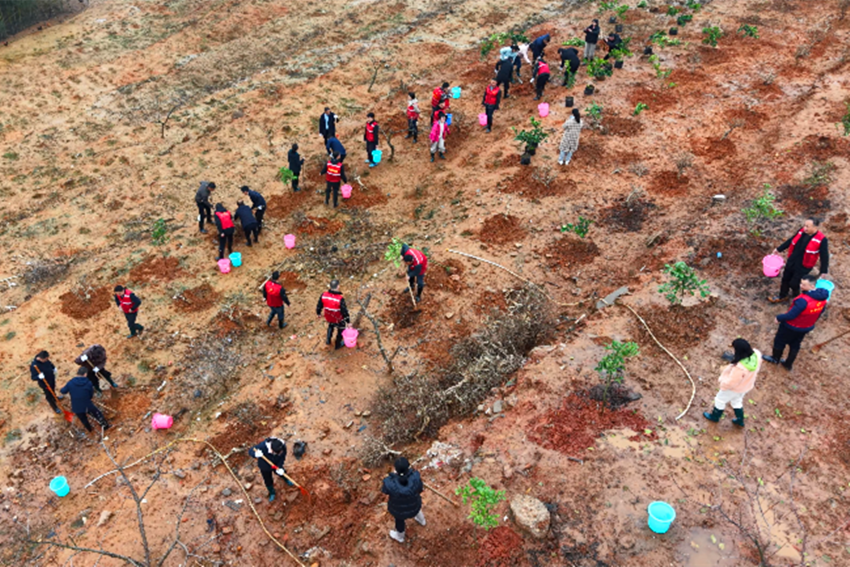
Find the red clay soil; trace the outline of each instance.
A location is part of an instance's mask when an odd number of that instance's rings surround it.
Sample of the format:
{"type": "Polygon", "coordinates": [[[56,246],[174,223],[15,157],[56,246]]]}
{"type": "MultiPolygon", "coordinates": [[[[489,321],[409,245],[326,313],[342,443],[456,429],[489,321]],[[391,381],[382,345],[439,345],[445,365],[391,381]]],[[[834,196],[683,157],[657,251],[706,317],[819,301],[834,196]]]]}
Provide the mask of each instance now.
{"type": "Polygon", "coordinates": [[[636,107],[639,102],[646,103],[652,112],[665,110],[676,105],[679,100],[677,94],[673,91],[676,89],[661,89],[655,90],[644,86],[640,86],[632,90],[628,96],[629,103],[631,107],[636,107]]]}
{"type": "Polygon", "coordinates": [[[826,161],[835,157],[850,157],[850,142],[844,138],[833,138],[812,134],[805,137],[803,140],[800,153],[809,158],[821,161],[826,161]]]}
{"type": "Polygon", "coordinates": [[[519,194],[530,199],[534,199],[568,194],[576,190],[577,186],[574,180],[562,176],[554,177],[556,170],[547,171],[535,165],[535,157],[533,157],[531,165],[522,167],[511,179],[507,186],[501,189],[502,193],[519,194]],[[546,184],[539,179],[547,175],[554,178],[546,184]]]}
{"type": "Polygon", "coordinates": [[[732,158],[736,155],[736,146],[732,139],[728,138],[694,139],[691,144],[694,153],[702,158],[709,163],[714,161],[732,158]]]}
{"type": "Polygon", "coordinates": [[[485,220],[478,234],[478,239],[489,244],[499,245],[520,242],[524,239],[527,233],[525,229],[522,227],[520,219],[511,215],[497,214],[485,220]]]}
{"type": "MultiPolygon", "coordinates": [[[[684,307],[680,305],[671,305],[666,309],[638,310],[638,314],[644,319],[658,340],[666,347],[674,352],[685,352],[705,341],[715,326],[716,310],[714,306],[715,301],[707,300],[690,307],[684,307]]],[[[631,326],[632,334],[640,345],[648,345],[657,352],[662,352],[658,348],[641,323],[633,319],[631,326]]]]}
{"type": "Polygon", "coordinates": [[[639,232],[642,228],[644,222],[648,216],[648,212],[657,208],[654,203],[640,199],[632,199],[627,205],[625,196],[614,204],[603,210],[601,216],[601,222],[607,226],[614,232],[639,232]]]}
{"type": "Polygon", "coordinates": [[[368,208],[386,203],[388,200],[387,194],[371,187],[367,192],[355,184],[353,184],[352,198],[345,200],[340,195],[339,206],[345,209],[350,208],[358,208],[363,209],[368,208]]]}
{"type": "MultiPolygon", "coordinates": [[[[303,189],[298,192],[289,191],[281,195],[278,194],[270,196],[267,200],[267,214],[269,218],[286,218],[294,211],[303,208],[311,198],[311,197],[318,202],[319,197],[313,194],[310,190],[303,189]]],[[[320,184],[324,188],[324,181],[320,184]]]]}
{"type": "Polygon", "coordinates": [[[301,281],[296,273],[287,271],[281,271],[279,280],[277,281],[288,291],[301,290],[306,288],[306,284],[301,281]]]}
{"type": "MultiPolygon", "coordinates": [[[[398,290],[389,292],[387,317],[392,323],[397,330],[410,328],[417,324],[421,324],[431,317],[425,315],[426,311],[421,308],[415,310],[409,292],[398,290]]],[[[406,282],[399,281],[399,286],[404,286],[406,282]]]]}
{"type": "Polygon", "coordinates": [[[825,222],[825,228],[831,232],[844,232],[848,230],[848,214],[845,212],[840,212],[833,215],[825,222]]]}
{"type": "Polygon", "coordinates": [[[787,213],[812,215],[828,211],[831,207],[830,201],[827,197],[829,196],[829,188],[825,185],[820,185],[812,187],[801,185],[783,185],[778,188],[778,192],[779,196],[778,203],[787,213]]]}
{"type": "Polygon", "coordinates": [[[662,171],[652,176],[648,187],[648,191],[654,194],[669,196],[676,196],[686,194],[690,181],[689,177],[686,175],[679,176],[677,171],[662,171]]]}
{"type": "Polygon", "coordinates": [[[574,392],[567,396],[560,407],[544,414],[532,422],[529,437],[532,441],[545,448],[552,449],[571,456],[578,457],[594,445],[596,440],[604,431],[627,428],[639,433],[634,439],[647,440],[657,439],[657,434],[645,435],[644,431],[650,427],[649,422],[638,412],[628,408],[600,411],[601,403],[590,400],[583,394],[574,392]]]}
{"type": "Polygon", "coordinates": [[[429,267],[425,277],[427,286],[426,289],[448,291],[454,294],[460,294],[466,287],[463,282],[464,265],[458,260],[450,259],[442,262],[440,264],[432,263],[429,267]]]}
{"type": "Polygon", "coordinates": [[[321,217],[314,217],[304,216],[304,219],[294,228],[298,233],[308,235],[317,235],[332,234],[338,232],[344,225],[343,221],[329,219],[321,217]]]}
{"type": "Polygon", "coordinates": [[[61,304],[60,311],[64,314],[78,320],[84,320],[92,317],[106,310],[114,303],[112,293],[106,285],[89,291],[88,300],[85,295],[80,296],[73,291],[67,292],[59,297],[61,304]]]}
{"type": "Polygon", "coordinates": [[[229,311],[221,311],[213,318],[212,323],[216,330],[216,335],[220,337],[240,335],[250,327],[256,327],[261,320],[257,316],[250,312],[246,312],[236,307],[231,314],[229,311]]]}
{"type": "Polygon", "coordinates": [[[741,276],[747,279],[751,279],[753,275],[762,272],[762,258],[771,252],[773,245],[765,241],[760,241],[745,233],[728,233],[724,235],[709,238],[697,246],[694,264],[699,267],[713,273],[727,273],[732,276],[741,276]],[[716,258],[719,251],[723,256],[716,258]]]}
{"type": "Polygon", "coordinates": [[[542,249],[536,250],[537,254],[543,255],[548,266],[553,269],[570,267],[582,265],[590,263],[599,255],[599,250],[595,243],[588,239],[580,239],[579,237],[570,235],[565,235],[560,238],[553,241],[546,248],[542,249]]]}
{"type": "Polygon", "coordinates": [[[623,137],[629,137],[634,136],[642,132],[644,128],[643,124],[637,120],[628,118],[623,118],[614,116],[604,117],[602,122],[604,134],[623,137]]]}
{"type": "Polygon", "coordinates": [[[185,290],[177,297],[173,301],[174,305],[179,311],[186,312],[197,312],[204,311],[211,308],[218,302],[220,295],[207,282],[197,287],[185,290]]]}
{"type": "Polygon", "coordinates": [[[743,123],[740,127],[746,130],[759,130],[767,117],[763,114],[747,108],[737,108],[735,109],[730,109],[724,112],[724,117],[731,126],[739,123],[743,123]]]}
{"type": "Polygon", "coordinates": [[[487,535],[481,542],[476,567],[508,567],[514,565],[517,561],[521,552],[523,540],[519,535],[507,526],[500,526],[489,531],[487,535]]]}
{"type": "Polygon", "coordinates": [[[709,46],[700,45],[698,48],[699,57],[702,65],[707,66],[719,65],[728,61],[730,56],[728,50],[709,46]]]}
{"type": "Polygon", "coordinates": [[[493,310],[501,311],[503,312],[507,310],[507,305],[504,294],[497,292],[484,290],[486,291],[477,294],[474,306],[478,315],[483,316],[490,315],[493,310]]]}
{"type": "Polygon", "coordinates": [[[179,266],[179,260],[174,257],[160,257],[148,256],[130,271],[130,280],[135,283],[141,283],[153,280],[160,281],[169,281],[180,275],[182,271],[179,266]]]}
{"type": "Polygon", "coordinates": [[[149,411],[151,404],[150,394],[145,392],[135,392],[131,390],[122,389],[118,394],[106,403],[112,409],[116,410],[117,415],[108,412],[104,412],[108,419],[116,421],[137,421],[149,411]]]}

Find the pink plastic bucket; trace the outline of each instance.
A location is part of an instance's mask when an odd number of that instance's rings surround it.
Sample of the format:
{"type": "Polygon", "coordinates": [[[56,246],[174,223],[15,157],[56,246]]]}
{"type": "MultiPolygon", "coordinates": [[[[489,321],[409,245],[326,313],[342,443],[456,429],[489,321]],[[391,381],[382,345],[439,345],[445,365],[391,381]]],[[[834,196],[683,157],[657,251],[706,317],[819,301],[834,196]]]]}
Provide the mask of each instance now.
{"type": "Polygon", "coordinates": [[[341,187],[341,192],[343,200],[344,199],[348,199],[351,197],[352,193],[352,186],[347,184],[341,187]]]}
{"type": "Polygon", "coordinates": [[[352,328],[347,328],[342,331],[342,335],[344,344],[347,348],[352,348],[356,347],[357,341],[357,337],[359,333],[356,329],[352,328]]]}
{"type": "Polygon", "coordinates": [[[173,420],[172,416],[167,415],[158,413],[154,413],[152,417],[151,426],[153,430],[163,429],[167,429],[171,428],[173,424],[173,420]]]}
{"type": "Polygon", "coordinates": [[[780,255],[770,254],[763,258],[763,272],[765,276],[772,278],[778,276],[784,264],[784,261],[780,255]]]}
{"type": "Polygon", "coordinates": [[[295,247],[296,237],[292,234],[288,234],[284,236],[284,242],[285,246],[287,249],[291,249],[295,247]]]}
{"type": "Polygon", "coordinates": [[[218,265],[219,269],[222,274],[228,274],[231,270],[231,261],[227,258],[218,260],[218,265]]]}
{"type": "Polygon", "coordinates": [[[487,125],[487,115],[486,113],[482,113],[478,115],[479,123],[481,126],[486,127],[487,125]]]}
{"type": "Polygon", "coordinates": [[[543,117],[547,117],[549,113],[549,104],[547,103],[540,103],[538,106],[538,111],[540,116],[543,117]]]}

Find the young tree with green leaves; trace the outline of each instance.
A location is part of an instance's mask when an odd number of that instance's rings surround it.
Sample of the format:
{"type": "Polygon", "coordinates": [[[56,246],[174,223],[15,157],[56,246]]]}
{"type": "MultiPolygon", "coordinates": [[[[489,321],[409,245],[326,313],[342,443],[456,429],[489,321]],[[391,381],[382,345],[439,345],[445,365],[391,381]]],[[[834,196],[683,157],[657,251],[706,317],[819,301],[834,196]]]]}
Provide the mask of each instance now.
{"type": "Polygon", "coordinates": [[[469,479],[468,484],[456,489],[455,493],[461,497],[464,505],[469,504],[470,508],[469,518],[477,525],[489,530],[498,526],[498,515],[493,513],[494,508],[502,501],[506,499],[504,490],[497,491],[492,488],[482,479],[474,477],[469,479]]]}

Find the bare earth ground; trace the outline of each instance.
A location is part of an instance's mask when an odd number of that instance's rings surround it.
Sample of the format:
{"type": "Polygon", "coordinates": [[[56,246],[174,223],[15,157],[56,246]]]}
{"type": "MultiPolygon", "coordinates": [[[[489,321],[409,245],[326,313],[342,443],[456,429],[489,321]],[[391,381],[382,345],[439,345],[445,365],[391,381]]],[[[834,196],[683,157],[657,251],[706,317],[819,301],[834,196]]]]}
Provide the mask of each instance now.
{"type": "MultiPolygon", "coordinates": [[[[521,85],[502,106],[490,136],[477,127],[480,96],[493,64],[477,56],[480,37],[516,26],[553,35],[552,58],[560,41],[579,35],[598,6],[575,3],[432,2],[94,1],[85,12],[0,46],[0,186],[4,259],[0,277],[22,276],[0,292],[5,313],[0,320],[3,562],[9,565],[94,565],[97,556],[24,543],[24,534],[142,557],[133,501],[115,475],[82,487],[113,467],[95,439],[77,440],[62,419],[52,415],[25,371],[34,353],[48,348],[65,384],[84,345],[103,343],[122,390],[104,396],[114,425],[105,443],[118,460],[128,463],[183,435],[211,441],[223,454],[274,433],[309,443],[303,460],[288,459],[288,470],[313,494],[311,503],[291,490],[269,506],[253,461],[240,451],[229,457],[271,531],[308,565],[734,566],[759,564],[755,545],[711,507],[721,503],[733,518],[750,504],[740,484],[756,492],[771,565],[850,565],[847,340],[836,341],[814,356],[807,348],[847,328],[849,142],[835,126],[845,111],[850,21],[846,1],[713,1],[680,30],[678,47],[656,48],[670,79],[659,80],[641,50],[650,34],[675,24],[658,1],[627,14],[626,31],[637,54],[586,98],[584,68],[573,92],[551,84],[545,98],[553,107],[543,124],[551,134],[527,169],[520,166],[511,126],[521,127],[537,112],[530,85],[521,85]],[[521,532],[509,519],[488,536],[468,520],[464,511],[425,491],[426,528],[410,525],[406,544],[392,543],[380,483],[387,466],[367,470],[359,459],[364,439],[381,428],[366,412],[377,389],[392,383],[365,318],[357,350],[327,351],[314,305],[331,276],[341,278],[353,313],[356,296],[368,293],[386,345],[400,375],[448,361],[448,347],[481,328],[491,307],[504,308],[502,292],[521,284],[506,273],[447,252],[450,248],[489,258],[546,287],[555,304],[561,322],[505,387],[495,390],[480,413],[442,427],[437,439],[462,451],[453,463],[424,466],[423,477],[449,494],[472,474],[513,495],[526,492],[546,502],[552,513],[552,529],[543,541],[521,532]],[[805,344],[794,372],[765,367],[748,399],[746,431],[702,419],[715,394],[720,352],[738,335],[767,351],[781,308],[763,300],[779,283],[761,276],[760,258],[799,227],[806,214],[825,215],[837,291],[830,309],[805,344]],[[362,123],[372,110],[384,128],[399,130],[408,88],[427,106],[430,90],[445,79],[462,87],[446,161],[429,164],[427,146],[392,137],[397,156],[371,171],[363,167],[362,123]],[[261,244],[249,250],[236,238],[245,263],[225,277],[216,271],[214,237],[197,235],[193,195],[201,179],[217,181],[216,198],[233,207],[243,183],[261,191],[271,203],[261,244]],[[644,397],[617,414],[601,414],[582,394],[598,382],[594,369],[609,339],[636,340],[642,353],[629,363],[626,384],[644,397]],[[338,111],[356,193],[335,212],[319,197],[321,142],[314,121],[326,104],[338,111]],[[411,316],[401,278],[380,258],[392,235],[429,248],[434,260],[420,315],[411,316]],[[689,261],[711,285],[712,299],[669,310],[657,289],[665,262],[689,261]],[[584,131],[580,149],[567,169],[555,164],[567,93],[584,109],[594,100],[605,108],[601,128],[584,131]],[[286,332],[264,328],[265,307],[256,287],[282,261],[291,301],[286,332]],[[689,382],[623,306],[596,311],[596,299],[625,284],[633,294],[620,300],[634,306],[698,382],[693,407],[677,422],[691,395],[689,382]],[[741,211],[770,182],[787,214],[752,238],[741,211]],[[144,339],[130,341],[109,291],[117,282],[129,285],[143,300],[144,339]],[[308,160],[303,193],[294,195],[274,177],[295,140],[308,160]],[[670,533],[657,537],[646,528],[646,506],[655,499],[671,502],[678,514],[670,533]],[[557,227],[582,215],[594,220],[587,242],[561,235],[557,227]],[[815,160],[834,163],[832,181],[810,189],[804,185],[815,160]],[[150,431],[153,410],[179,416],[170,431],[150,431]],[[169,243],[154,247],[149,230],[157,218],[167,219],[169,243]],[[68,477],[72,494],[58,500],[46,486],[59,473],[68,477]],[[717,50],[700,43],[706,24],[726,30],[717,50]],[[742,23],[759,26],[760,40],[734,34],[742,23]],[[281,239],[291,231],[299,237],[296,250],[284,250],[281,239]],[[693,164],[677,176],[677,159],[691,153],[693,164]],[[714,194],[726,194],[726,203],[712,207],[714,194]],[[638,101],[650,108],[632,118],[638,101]],[[98,527],[104,509],[114,516],[98,527]],[[488,411],[503,399],[502,413],[488,411]]],[[[202,446],[185,442],[175,445],[144,505],[151,551],[162,554],[186,498],[195,486],[179,528],[192,558],[178,548],[165,565],[287,565],[295,562],[269,542],[226,470],[202,446]]],[[[128,471],[131,480],[144,487],[157,470],[151,460],[128,471]]],[[[414,460],[434,439],[401,448],[414,460]]]]}

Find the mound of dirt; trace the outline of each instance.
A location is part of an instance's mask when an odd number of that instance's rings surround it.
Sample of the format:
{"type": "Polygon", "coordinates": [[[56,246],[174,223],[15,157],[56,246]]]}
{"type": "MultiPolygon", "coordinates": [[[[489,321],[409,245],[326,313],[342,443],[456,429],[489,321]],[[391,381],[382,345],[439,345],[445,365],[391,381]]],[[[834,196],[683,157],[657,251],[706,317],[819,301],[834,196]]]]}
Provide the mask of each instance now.
{"type": "Polygon", "coordinates": [[[783,185],[778,188],[779,197],[778,202],[787,212],[792,213],[811,215],[820,213],[827,211],[831,208],[831,201],[827,198],[829,195],[829,188],[825,185],[819,185],[811,187],[803,185],[783,185]]]}
{"type": "Polygon", "coordinates": [[[523,541],[519,535],[507,526],[501,526],[489,531],[487,535],[481,542],[476,567],[508,567],[514,565],[518,559],[523,541]]]}
{"type": "Polygon", "coordinates": [[[278,281],[287,291],[302,290],[306,288],[306,284],[301,281],[296,273],[288,271],[281,271],[279,280],[278,281]]]}
{"type": "Polygon", "coordinates": [[[295,226],[294,230],[301,234],[308,235],[315,235],[332,234],[338,232],[344,225],[343,221],[329,219],[321,217],[311,217],[304,215],[298,215],[302,216],[302,220],[295,226]]]}
{"type": "Polygon", "coordinates": [[[531,166],[523,166],[512,178],[507,186],[501,189],[503,193],[518,194],[531,199],[536,199],[560,195],[565,195],[577,189],[576,182],[563,176],[557,176],[556,170],[550,168],[535,166],[533,160],[531,166]]]}
{"type": "Polygon", "coordinates": [[[425,277],[427,286],[432,289],[446,290],[454,294],[458,294],[462,292],[465,287],[463,283],[462,275],[464,271],[464,265],[458,260],[450,259],[443,262],[439,265],[433,263],[429,268],[425,277]]]}
{"type": "MultiPolygon", "coordinates": [[[[414,309],[410,293],[406,290],[401,291],[391,291],[389,294],[388,306],[386,318],[390,320],[396,329],[402,330],[412,327],[423,318],[423,309],[414,309]]],[[[400,287],[406,284],[399,281],[400,287]]]]}
{"type": "Polygon", "coordinates": [[[640,199],[633,199],[627,203],[626,198],[622,198],[618,202],[603,210],[601,216],[601,222],[607,226],[614,232],[639,232],[642,228],[649,211],[653,210],[657,208],[653,202],[640,199]]]}
{"type": "Polygon", "coordinates": [[[665,110],[677,104],[678,98],[676,93],[669,89],[654,90],[644,86],[633,89],[629,94],[628,99],[631,107],[636,107],[638,103],[642,102],[648,105],[653,112],[665,110]]]}
{"type": "MultiPolygon", "coordinates": [[[[273,195],[267,198],[267,217],[272,218],[287,218],[292,212],[305,206],[311,197],[315,197],[312,191],[304,189],[297,192],[287,191],[286,193],[273,195]]],[[[324,187],[324,182],[321,186],[324,187]]]]}
{"type": "MultiPolygon", "coordinates": [[[[659,341],[666,347],[674,352],[683,352],[698,345],[705,340],[714,328],[716,313],[714,298],[691,307],[685,307],[681,305],[672,305],[665,309],[656,309],[639,312],[659,341]]],[[[640,345],[648,345],[660,353],[660,351],[641,323],[633,319],[631,331],[640,345]]]]}
{"type": "Polygon", "coordinates": [[[694,154],[698,155],[708,162],[712,162],[720,160],[734,158],[736,154],[737,150],[735,143],[729,138],[712,138],[702,140],[694,139],[691,144],[694,154]]]}
{"type": "Polygon", "coordinates": [[[117,420],[126,421],[137,421],[150,410],[151,402],[149,395],[143,392],[137,392],[121,390],[118,395],[108,402],[109,407],[117,411],[117,416],[107,413],[107,417],[117,420]]]}
{"type": "Polygon", "coordinates": [[[500,245],[519,242],[523,240],[527,233],[521,225],[520,219],[511,215],[497,214],[485,220],[478,234],[478,239],[489,244],[500,245]]]}
{"type": "Polygon", "coordinates": [[[652,176],[648,187],[648,191],[654,194],[669,196],[676,196],[686,194],[690,181],[689,177],[686,175],[679,176],[676,171],[662,171],[652,176]]]}
{"type": "Polygon", "coordinates": [[[599,250],[595,243],[588,239],[581,239],[570,235],[566,235],[551,242],[546,248],[536,250],[537,254],[543,255],[548,266],[553,269],[563,268],[591,263],[599,254],[599,250]]]}
{"type": "Polygon", "coordinates": [[[755,239],[746,234],[734,233],[728,233],[724,235],[710,238],[699,244],[696,249],[694,262],[698,266],[714,273],[727,273],[734,276],[740,275],[746,278],[751,278],[753,274],[761,272],[762,258],[772,250],[772,245],[755,239]],[[718,252],[722,254],[721,258],[716,257],[718,252]]]}
{"type": "Polygon", "coordinates": [[[160,281],[169,281],[180,275],[182,272],[179,265],[179,259],[172,257],[162,257],[148,256],[130,271],[130,280],[135,283],[141,283],[153,280],[160,281]]]}
{"type": "Polygon", "coordinates": [[[59,299],[61,303],[60,311],[64,314],[78,320],[83,320],[91,318],[108,309],[110,305],[114,305],[113,297],[111,292],[107,286],[96,288],[90,288],[85,292],[72,290],[60,296],[59,299]]]}
{"type": "Polygon", "coordinates": [[[622,137],[632,137],[642,132],[644,128],[643,124],[637,120],[612,116],[604,118],[602,122],[603,130],[604,134],[622,137]]]}
{"type": "Polygon", "coordinates": [[[175,306],[179,311],[186,312],[198,312],[207,310],[214,306],[221,296],[212,288],[210,284],[205,283],[194,288],[188,289],[175,297],[173,301],[175,306]]]}

